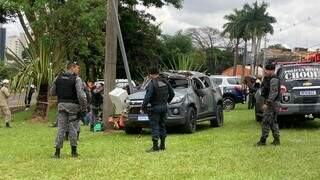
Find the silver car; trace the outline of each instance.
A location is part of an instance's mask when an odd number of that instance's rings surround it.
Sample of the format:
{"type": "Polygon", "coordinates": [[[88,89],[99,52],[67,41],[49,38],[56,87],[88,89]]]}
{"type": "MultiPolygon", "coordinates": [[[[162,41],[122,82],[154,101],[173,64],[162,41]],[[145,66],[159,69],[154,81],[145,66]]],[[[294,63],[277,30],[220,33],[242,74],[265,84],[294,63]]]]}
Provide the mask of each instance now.
{"type": "MultiPolygon", "coordinates": [[[[206,121],[210,121],[210,125],[214,127],[219,127],[223,125],[223,112],[221,92],[217,86],[213,87],[209,77],[204,74],[197,72],[191,72],[179,71],[175,72],[165,72],[160,74],[167,79],[173,88],[176,95],[168,106],[168,114],[166,122],[166,126],[179,126],[183,128],[184,132],[189,133],[195,132],[197,122],[206,121]]],[[[128,109],[128,117],[125,123],[125,129],[126,133],[136,133],[140,132],[142,128],[149,128],[149,118],[139,118],[140,114],[139,112],[146,92],[145,88],[150,81],[151,80],[147,80],[143,83],[140,91],[130,95],[127,101],[128,109]]]]}

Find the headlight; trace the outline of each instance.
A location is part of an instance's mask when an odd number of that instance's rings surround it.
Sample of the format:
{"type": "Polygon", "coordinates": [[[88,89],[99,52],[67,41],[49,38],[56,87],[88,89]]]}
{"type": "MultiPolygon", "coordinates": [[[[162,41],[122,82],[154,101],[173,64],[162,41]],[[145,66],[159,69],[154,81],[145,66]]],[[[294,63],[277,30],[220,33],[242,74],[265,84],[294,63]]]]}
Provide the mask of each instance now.
{"type": "Polygon", "coordinates": [[[129,106],[130,104],[130,99],[128,98],[126,98],[125,101],[126,106],[129,106]]]}
{"type": "Polygon", "coordinates": [[[170,103],[170,104],[174,104],[179,103],[183,101],[184,96],[175,96],[170,103]]]}

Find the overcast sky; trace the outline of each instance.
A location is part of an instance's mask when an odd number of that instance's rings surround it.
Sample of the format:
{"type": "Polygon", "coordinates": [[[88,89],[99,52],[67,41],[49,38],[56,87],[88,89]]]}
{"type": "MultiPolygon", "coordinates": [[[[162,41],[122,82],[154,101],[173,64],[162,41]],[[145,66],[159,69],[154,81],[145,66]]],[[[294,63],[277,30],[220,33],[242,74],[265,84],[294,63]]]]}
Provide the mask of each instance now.
{"type": "MultiPolygon", "coordinates": [[[[268,44],[281,43],[290,48],[297,47],[306,47],[314,49],[320,47],[320,22],[317,18],[319,13],[320,5],[320,0],[265,0],[269,5],[268,12],[277,19],[277,23],[274,24],[275,34],[268,36],[269,41],[268,44]]],[[[231,13],[234,8],[240,9],[246,3],[251,3],[255,0],[184,0],[183,8],[179,10],[171,7],[165,7],[161,9],[156,9],[152,8],[148,10],[151,13],[157,18],[157,22],[161,24],[161,28],[164,33],[172,34],[179,30],[191,27],[198,27],[207,26],[222,29],[222,25],[226,22],[223,18],[224,15],[231,13]]],[[[8,29],[8,35],[17,34],[21,28],[16,24],[6,25],[8,29]]]]}

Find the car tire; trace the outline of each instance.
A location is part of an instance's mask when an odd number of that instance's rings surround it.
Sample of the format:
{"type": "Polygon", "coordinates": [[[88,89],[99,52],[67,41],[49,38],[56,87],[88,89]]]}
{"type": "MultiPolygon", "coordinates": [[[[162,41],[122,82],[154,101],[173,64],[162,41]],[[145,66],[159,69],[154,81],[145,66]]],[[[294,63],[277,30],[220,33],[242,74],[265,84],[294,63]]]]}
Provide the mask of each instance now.
{"type": "Polygon", "coordinates": [[[141,133],[142,129],[137,127],[128,126],[125,126],[124,130],[125,128],[125,133],[128,134],[137,134],[141,133]]]}
{"type": "Polygon", "coordinates": [[[227,110],[229,111],[234,109],[235,107],[235,101],[232,97],[228,96],[226,97],[224,97],[223,100],[223,109],[227,110]]]}
{"type": "Polygon", "coordinates": [[[218,104],[216,110],[215,115],[216,117],[210,120],[210,126],[213,127],[219,127],[223,126],[224,120],[223,109],[222,105],[219,104],[219,106],[218,104]]]}
{"type": "Polygon", "coordinates": [[[194,133],[196,130],[196,120],[195,118],[196,114],[194,108],[190,107],[189,107],[187,111],[187,116],[185,117],[185,121],[184,128],[183,128],[185,133],[189,133],[187,134],[194,133]]]}

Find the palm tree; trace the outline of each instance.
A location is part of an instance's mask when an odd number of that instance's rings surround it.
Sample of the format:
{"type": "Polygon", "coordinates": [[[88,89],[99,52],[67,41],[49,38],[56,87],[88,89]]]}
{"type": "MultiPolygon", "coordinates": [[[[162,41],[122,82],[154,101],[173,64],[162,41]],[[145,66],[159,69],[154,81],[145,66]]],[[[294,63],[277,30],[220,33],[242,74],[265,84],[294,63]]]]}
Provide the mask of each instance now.
{"type": "Polygon", "coordinates": [[[239,48],[240,39],[241,39],[244,32],[243,30],[244,30],[242,25],[240,22],[242,18],[244,12],[237,9],[234,9],[233,13],[230,14],[223,17],[228,21],[228,22],[223,25],[224,31],[223,29],[222,36],[223,36],[227,34],[228,32],[229,37],[231,40],[235,40],[234,62],[233,65],[234,69],[233,74],[234,76],[236,73],[236,67],[238,59],[239,52],[239,48]]]}
{"type": "Polygon", "coordinates": [[[36,107],[33,113],[32,119],[36,121],[42,121],[47,119],[47,115],[49,106],[48,98],[49,100],[49,88],[52,83],[55,76],[65,68],[60,64],[64,64],[63,62],[64,52],[62,47],[56,46],[53,48],[49,48],[49,46],[43,42],[33,44],[29,44],[29,47],[24,49],[27,55],[27,59],[23,60],[11,51],[11,57],[16,63],[17,74],[13,78],[12,83],[12,87],[15,92],[21,93],[26,87],[30,87],[31,84],[34,84],[37,88],[38,95],[37,100],[36,107]]]}
{"type": "MultiPolygon", "coordinates": [[[[268,4],[264,2],[263,1],[260,5],[256,0],[251,7],[248,3],[243,6],[243,11],[245,12],[247,28],[251,36],[252,44],[252,52],[254,59],[254,63],[257,63],[256,56],[258,50],[257,48],[261,42],[262,37],[268,33],[272,34],[273,32],[273,28],[272,23],[276,23],[276,19],[274,17],[270,16],[268,12],[267,11],[268,4]]],[[[254,72],[252,68],[252,75],[254,75],[254,72]]]]}

